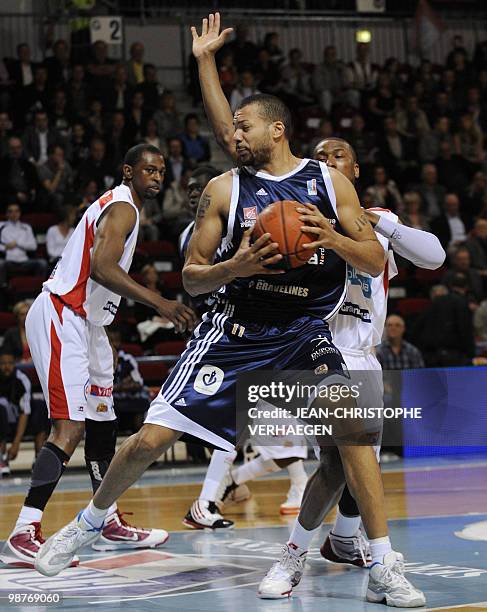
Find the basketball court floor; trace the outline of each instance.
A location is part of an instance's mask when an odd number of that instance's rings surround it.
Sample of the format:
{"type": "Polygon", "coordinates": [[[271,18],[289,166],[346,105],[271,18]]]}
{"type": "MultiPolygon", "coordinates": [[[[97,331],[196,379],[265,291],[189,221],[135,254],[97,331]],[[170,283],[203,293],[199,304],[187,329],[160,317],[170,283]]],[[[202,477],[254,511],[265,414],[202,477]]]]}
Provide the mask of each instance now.
{"type": "MultiPolygon", "coordinates": [[[[237,522],[234,531],[216,532],[182,530],[181,520],[199,490],[204,473],[200,469],[178,468],[148,472],[139,483],[123,496],[119,509],[135,513],[127,519],[134,524],[163,527],[172,533],[169,540],[162,549],[97,553],[89,549],[82,550],[80,567],[67,570],[57,577],[47,578],[33,571],[0,568],[0,610],[14,609],[6,597],[13,593],[61,593],[64,601],[56,606],[35,606],[37,610],[53,608],[74,611],[153,610],[215,612],[298,612],[323,610],[335,612],[381,611],[387,607],[364,602],[367,579],[367,570],[329,563],[320,557],[319,548],[330,525],[323,525],[321,537],[314,540],[304,577],[290,600],[267,601],[256,598],[257,586],[268,567],[278,557],[282,543],[286,541],[293,519],[278,516],[278,508],[286,493],[288,481],[274,476],[249,484],[254,497],[244,504],[230,507],[227,516],[237,522]]],[[[414,458],[383,465],[384,479],[393,546],[405,554],[407,576],[427,594],[427,610],[466,612],[487,611],[487,455],[467,455],[445,458],[414,458]]],[[[69,521],[90,497],[88,477],[81,473],[63,476],[59,489],[48,506],[43,526],[45,536],[69,521]]],[[[0,481],[0,538],[5,538],[14,522],[26,488],[27,479],[0,481]]],[[[309,472],[314,468],[311,462],[306,465],[309,472]]]]}

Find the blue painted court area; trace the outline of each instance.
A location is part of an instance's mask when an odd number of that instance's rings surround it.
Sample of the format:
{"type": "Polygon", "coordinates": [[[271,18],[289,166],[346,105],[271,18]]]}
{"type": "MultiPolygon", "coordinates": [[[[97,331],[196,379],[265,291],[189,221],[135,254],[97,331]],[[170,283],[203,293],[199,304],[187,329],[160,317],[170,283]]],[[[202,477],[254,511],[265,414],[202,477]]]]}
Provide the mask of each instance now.
{"type": "MultiPolygon", "coordinates": [[[[320,557],[318,548],[322,541],[316,539],[310,553],[307,571],[291,600],[263,601],[256,597],[257,585],[268,567],[279,554],[281,544],[286,540],[288,533],[285,527],[240,529],[229,532],[174,532],[164,549],[112,554],[83,551],[80,567],[67,570],[56,578],[46,578],[30,570],[0,570],[0,595],[5,596],[7,592],[37,593],[62,592],[65,600],[56,609],[78,611],[90,609],[108,611],[124,609],[143,610],[238,612],[260,611],[285,612],[325,610],[329,612],[352,612],[387,609],[375,604],[367,604],[363,598],[367,582],[367,571],[328,563],[320,557]]],[[[487,610],[487,539],[479,539],[486,533],[487,515],[467,515],[453,517],[409,519],[390,521],[393,543],[405,555],[407,562],[407,576],[426,593],[429,608],[485,603],[478,610],[487,610]],[[476,539],[465,539],[454,534],[473,533],[476,539]]],[[[0,609],[5,609],[6,599],[1,599],[0,609]]],[[[328,530],[323,527],[323,539],[328,530]]]]}

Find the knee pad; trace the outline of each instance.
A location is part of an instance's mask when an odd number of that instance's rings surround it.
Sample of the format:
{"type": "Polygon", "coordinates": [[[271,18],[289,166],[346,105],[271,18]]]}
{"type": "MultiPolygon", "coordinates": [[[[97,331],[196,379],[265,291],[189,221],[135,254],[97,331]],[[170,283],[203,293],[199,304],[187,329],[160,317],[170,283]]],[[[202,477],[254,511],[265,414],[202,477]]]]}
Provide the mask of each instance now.
{"type": "Polygon", "coordinates": [[[117,434],[117,420],[105,421],[97,421],[90,419],[85,419],[85,429],[86,433],[85,440],[85,456],[87,460],[110,460],[115,453],[117,434]]]}

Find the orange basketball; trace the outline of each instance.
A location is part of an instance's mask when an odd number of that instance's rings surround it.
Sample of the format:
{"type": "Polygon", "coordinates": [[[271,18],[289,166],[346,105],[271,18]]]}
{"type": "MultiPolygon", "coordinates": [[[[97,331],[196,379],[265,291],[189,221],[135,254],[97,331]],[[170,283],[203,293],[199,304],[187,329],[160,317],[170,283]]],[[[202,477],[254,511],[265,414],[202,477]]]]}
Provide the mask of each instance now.
{"type": "Polygon", "coordinates": [[[316,249],[304,249],[303,245],[316,240],[316,235],[301,232],[303,222],[298,218],[303,214],[296,211],[296,207],[301,203],[294,201],[284,200],[272,203],[258,215],[252,235],[254,241],[267,232],[271,234],[271,240],[279,244],[279,252],[283,255],[283,259],[276,267],[288,269],[299,267],[306,263],[316,251],[316,249]]]}

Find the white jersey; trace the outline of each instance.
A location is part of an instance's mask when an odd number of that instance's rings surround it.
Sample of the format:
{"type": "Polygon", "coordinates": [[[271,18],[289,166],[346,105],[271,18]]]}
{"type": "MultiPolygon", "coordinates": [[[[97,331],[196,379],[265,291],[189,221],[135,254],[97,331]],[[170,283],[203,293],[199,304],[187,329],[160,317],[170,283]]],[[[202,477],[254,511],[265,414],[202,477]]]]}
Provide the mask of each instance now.
{"type": "Polygon", "coordinates": [[[126,239],[123,253],[118,264],[124,271],[128,272],[131,265],[137,241],[139,225],[139,212],[134,203],[129,187],[121,184],[104,194],[90,206],[86,211],[64,249],[60,259],[53,271],[50,278],[43,284],[43,289],[57,295],[66,306],[96,326],[105,326],[111,323],[117,311],[120,302],[121,296],[111,291],[90,278],[91,270],[91,255],[99,217],[113,202],[126,202],[133,206],[136,212],[136,222],[133,229],[126,239]]]}
{"type": "MultiPolygon", "coordinates": [[[[377,277],[373,277],[360,271],[347,264],[347,286],[345,300],[336,316],[329,323],[334,343],[339,348],[357,350],[367,350],[381,343],[387,311],[387,303],[389,280],[398,274],[393,252],[389,247],[389,240],[376,232],[377,237],[387,254],[384,272],[377,277]]],[[[398,216],[388,210],[377,208],[371,208],[370,210],[397,223],[398,216]]]]}

